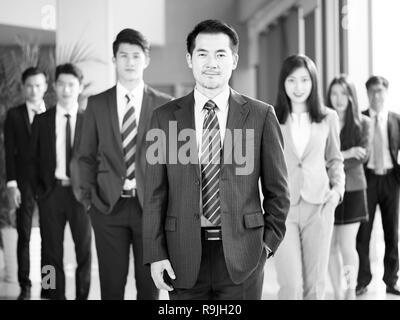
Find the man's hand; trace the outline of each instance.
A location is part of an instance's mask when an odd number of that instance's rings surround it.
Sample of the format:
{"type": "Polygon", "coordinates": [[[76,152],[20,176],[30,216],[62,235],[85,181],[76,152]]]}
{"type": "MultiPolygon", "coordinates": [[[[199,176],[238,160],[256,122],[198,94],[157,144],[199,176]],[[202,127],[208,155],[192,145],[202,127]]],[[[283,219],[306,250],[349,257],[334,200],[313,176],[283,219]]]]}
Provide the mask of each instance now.
{"type": "Polygon", "coordinates": [[[163,277],[165,269],[171,279],[175,279],[176,278],[173,270],[169,260],[165,259],[167,260],[163,260],[155,262],[151,264],[151,275],[154,282],[157,288],[163,290],[172,291],[174,288],[166,284],[163,277]]]}
{"type": "Polygon", "coordinates": [[[338,192],[332,189],[326,194],[324,201],[324,205],[331,204],[335,209],[337,205],[338,205],[340,200],[340,196],[338,192]]]}
{"type": "Polygon", "coordinates": [[[20,207],[21,203],[21,194],[19,189],[17,188],[19,187],[7,187],[7,194],[11,208],[11,209],[18,208],[20,207]]]}
{"type": "Polygon", "coordinates": [[[351,155],[355,158],[359,160],[364,158],[366,155],[366,149],[358,146],[359,147],[353,147],[349,150],[351,150],[351,155]]]}

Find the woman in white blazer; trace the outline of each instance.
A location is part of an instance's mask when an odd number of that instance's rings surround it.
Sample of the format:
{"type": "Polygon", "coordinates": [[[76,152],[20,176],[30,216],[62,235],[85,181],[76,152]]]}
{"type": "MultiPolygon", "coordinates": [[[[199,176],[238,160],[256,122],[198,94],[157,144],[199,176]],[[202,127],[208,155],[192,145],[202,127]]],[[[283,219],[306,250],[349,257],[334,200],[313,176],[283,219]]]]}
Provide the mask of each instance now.
{"type": "Polygon", "coordinates": [[[281,126],[285,145],[284,152],[288,170],[291,205],[286,222],[286,234],[275,257],[278,280],[280,286],[279,299],[323,299],[325,294],[325,281],[327,277],[330,246],[334,220],[334,212],[344,193],[345,177],[343,165],[343,157],[340,150],[339,121],[337,113],[323,105],[319,92],[316,67],[310,58],[303,55],[294,55],[289,57],[284,61],[281,69],[276,106],[276,113],[281,126]]]}
{"type": "Polygon", "coordinates": [[[361,222],[368,221],[368,212],[366,192],[367,185],[363,165],[367,160],[369,156],[370,132],[370,119],[360,113],[354,84],[344,74],[331,80],[327,94],[327,106],[336,111],[339,117],[341,130],[340,135],[342,154],[344,158],[344,166],[346,178],[343,201],[335,210],[335,224],[333,232],[329,265],[329,272],[334,291],[334,299],[354,300],[356,295],[357,278],[359,261],[356,246],[357,233],[361,222]],[[343,296],[342,287],[342,273],[346,281],[346,287],[343,296]]]}

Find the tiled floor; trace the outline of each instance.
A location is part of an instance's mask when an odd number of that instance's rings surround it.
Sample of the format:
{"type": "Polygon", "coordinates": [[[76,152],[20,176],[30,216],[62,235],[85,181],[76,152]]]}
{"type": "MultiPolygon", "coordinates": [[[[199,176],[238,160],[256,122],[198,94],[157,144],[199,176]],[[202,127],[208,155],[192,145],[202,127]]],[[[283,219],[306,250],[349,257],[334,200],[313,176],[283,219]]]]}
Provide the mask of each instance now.
{"type": "MultiPolygon", "coordinates": [[[[371,246],[373,281],[369,286],[366,294],[359,298],[361,300],[400,300],[400,297],[385,294],[385,285],[381,280],[383,272],[382,261],[384,246],[380,224],[379,214],[377,214],[371,246]]],[[[31,279],[33,283],[32,292],[32,299],[40,299],[40,235],[38,226],[32,229],[31,248],[31,279]]],[[[66,278],[67,278],[66,293],[67,299],[74,299],[74,292],[75,288],[74,277],[75,261],[73,245],[69,229],[70,228],[66,228],[64,246],[64,258],[66,278]]],[[[278,285],[276,279],[274,260],[270,258],[265,267],[265,276],[263,294],[263,299],[268,300],[277,300],[278,285]]],[[[4,268],[0,274],[0,299],[15,299],[19,292],[19,288],[16,282],[16,270],[15,270],[13,282],[6,282],[1,277],[4,276],[4,268]]],[[[96,250],[93,243],[92,281],[89,299],[94,300],[100,299],[100,288],[99,283],[96,250]]],[[[131,264],[125,294],[125,299],[134,299],[135,295],[135,289],[132,262],[131,264]]],[[[161,299],[165,300],[169,297],[166,292],[162,290],[161,295],[161,299]]],[[[332,299],[332,291],[329,283],[327,298],[332,299]]],[[[2,262],[0,261],[0,270],[2,267],[2,262]]],[[[0,251],[0,260],[3,257],[0,251]]]]}

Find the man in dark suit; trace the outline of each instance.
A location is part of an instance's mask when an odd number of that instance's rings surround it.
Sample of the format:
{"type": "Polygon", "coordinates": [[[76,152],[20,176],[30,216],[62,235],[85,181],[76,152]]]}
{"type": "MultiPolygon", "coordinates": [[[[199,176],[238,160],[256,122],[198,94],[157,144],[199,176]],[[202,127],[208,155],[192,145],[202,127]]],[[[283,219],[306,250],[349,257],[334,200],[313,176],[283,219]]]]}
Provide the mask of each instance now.
{"type": "Polygon", "coordinates": [[[16,218],[18,237],[17,249],[18,269],[18,279],[20,287],[20,293],[17,299],[21,300],[30,299],[31,282],[29,278],[30,268],[30,262],[29,247],[32,223],[32,219],[35,203],[29,178],[29,166],[30,158],[28,150],[31,133],[31,125],[36,114],[40,114],[46,110],[45,104],[43,100],[43,96],[47,90],[47,76],[45,72],[36,67],[30,67],[23,72],[22,79],[23,90],[26,102],[19,106],[9,110],[6,117],[4,135],[5,141],[7,188],[7,192],[11,209],[16,209],[16,218]]]}
{"type": "Polygon", "coordinates": [[[399,267],[398,244],[398,227],[400,183],[400,115],[387,110],[386,99],[389,83],[385,78],[378,76],[371,76],[366,83],[370,107],[363,113],[371,118],[371,152],[365,168],[365,172],[367,180],[367,196],[369,216],[369,220],[361,224],[357,236],[357,249],[359,257],[359,268],[356,294],[361,295],[367,291],[367,287],[372,278],[370,263],[369,251],[371,235],[377,204],[380,208],[385,244],[384,267],[383,281],[386,285],[386,292],[391,294],[400,295],[400,288],[397,284],[399,267]]]}
{"type": "Polygon", "coordinates": [[[228,82],[238,62],[238,36],[233,28],[218,20],[206,20],[197,25],[187,38],[187,62],[193,73],[196,84],[194,91],[157,109],[154,113],[148,139],[145,200],[143,216],[144,262],[151,265],[152,277],[157,287],[169,291],[170,299],[261,299],[263,280],[263,269],[267,257],[275,253],[285,234],[285,222],[289,206],[289,197],[286,165],[283,153],[283,141],[279,125],[272,106],[240,94],[230,88],[228,82]],[[264,197],[262,207],[259,194],[259,180],[264,197]],[[155,145],[149,141],[162,132],[155,145]],[[244,163],[240,162],[242,154],[246,154],[244,163]]]}
{"type": "Polygon", "coordinates": [[[124,299],[125,286],[128,272],[130,247],[133,247],[137,299],[157,299],[159,292],[152,282],[148,265],[143,267],[142,238],[142,209],[144,193],[145,168],[144,135],[148,130],[153,109],[172,99],[144,84],[143,73],[149,62],[149,44],[141,33],[132,29],[124,29],[117,36],[113,44],[113,60],[116,69],[117,85],[89,99],[85,114],[83,136],[78,161],[80,177],[80,188],[81,200],[90,214],[94,231],[99,264],[101,299],[124,299]]]}
{"type": "Polygon", "coordinates": [[[57,97],[57,106],[36,117],[33,124],[32,135],[32,153],[33,159],[32,178],[34,191],[38,201],[42,244],[42,270],[48,271],[50,275],[55,274],[55,283],[42,283],[42,296],[50,299],[65,300],[65,277],[63,265],[63,243],[65,226],[68,221],[75,245],[77,267],[75,275],[76,289],[76,299],[83,300],[88,298],[91,276],[91,228],[89,216],[85,212],[84,207],[76,200],[72,189],[73,177],[77,177],[76,173],[71,172],[71,164],[72,158],[81,139],[83,114],[79,107],[78,99],[83,87],[82,83],[83,77],[81,70],[72,64],[57,65],[54,85],[57,97]]]}

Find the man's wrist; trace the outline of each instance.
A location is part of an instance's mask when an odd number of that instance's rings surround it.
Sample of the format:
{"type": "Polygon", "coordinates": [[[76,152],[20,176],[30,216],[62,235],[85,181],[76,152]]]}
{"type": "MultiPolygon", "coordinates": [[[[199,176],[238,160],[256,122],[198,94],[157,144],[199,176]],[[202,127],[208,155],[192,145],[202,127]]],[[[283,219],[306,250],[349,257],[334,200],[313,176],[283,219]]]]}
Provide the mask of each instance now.
{"type": "Polygon", "coordinates": [[[8,189],[9,188],[18,188],[18,185],[16,180],[12,180],[8,181],[6,185],[8,189]]]}

